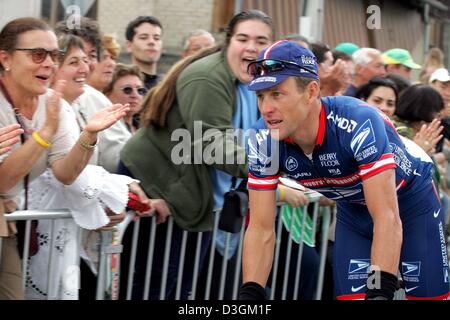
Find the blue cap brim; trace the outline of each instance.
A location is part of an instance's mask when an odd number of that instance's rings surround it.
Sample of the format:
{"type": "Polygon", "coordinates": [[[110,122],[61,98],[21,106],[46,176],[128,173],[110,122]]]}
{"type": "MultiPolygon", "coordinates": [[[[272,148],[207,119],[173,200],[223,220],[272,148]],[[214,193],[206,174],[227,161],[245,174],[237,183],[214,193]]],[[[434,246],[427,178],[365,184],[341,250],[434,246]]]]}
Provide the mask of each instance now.
{"type": "Polygon", "coordinates": [[[247,88],[252,91],[256,91],[268,89],[272,87],[276,86],[288,78],[291,75],[280,74],[276,74],[278,75],[272,75],[262,76],[258,77],[251,81],[247,88]]]}

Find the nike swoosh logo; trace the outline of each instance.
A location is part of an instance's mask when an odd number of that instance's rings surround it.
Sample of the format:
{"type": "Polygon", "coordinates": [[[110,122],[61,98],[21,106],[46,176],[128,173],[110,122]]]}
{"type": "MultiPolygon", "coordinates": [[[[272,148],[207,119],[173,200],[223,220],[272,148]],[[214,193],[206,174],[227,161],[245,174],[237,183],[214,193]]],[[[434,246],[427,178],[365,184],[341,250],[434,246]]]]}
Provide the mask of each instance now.
{"type": "Polygon", "coordinates": [[[419,287],[420,286],[414,286],[416,287],[408,288],[405,287],[405,292],[407,293],[419,287]]]}
{"type": "Polygon", "coordinates": [[[437,218],[441,210],[440,208],[437,212],[433,212],[434,219],[435,218],[437,218]]]}
{"type": "Polygon", "coordinates": [[[417,173],[416,169],[414,169],[413,174],[419,176],[421,176],[421,174],[417,173]]]}
{"type": "Polygon", "coordinates": [[[355,288],[352,286],[351,289],[352,292],[358,292],[359,291],[366,286],[365,284],[359,287],[355,288]]]}

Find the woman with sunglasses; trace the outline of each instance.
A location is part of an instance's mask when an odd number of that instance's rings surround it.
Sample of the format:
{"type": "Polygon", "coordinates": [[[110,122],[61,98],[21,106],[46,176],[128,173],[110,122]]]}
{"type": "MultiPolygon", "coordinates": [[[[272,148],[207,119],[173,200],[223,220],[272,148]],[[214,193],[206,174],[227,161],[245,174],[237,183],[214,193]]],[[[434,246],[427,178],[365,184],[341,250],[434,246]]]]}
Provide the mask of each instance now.
{"type": "Polygon", "coordinates": [[[111,83],[104,89],[103,93],[114,103],[129,104],[130,110],[126,115],[123,120],[129,131],[133,134],[136,132],[139,127],[140,112],[142,108],[142,101],[147,91],[144,86],[141,72],[140,72],[138,67],[133,65],[117,64],[111,83]]]}
{"type": "MultiPolygon", "coordinates": [[[[71,133],[69,115],[70,107],[61,99],[66,83],[58,80],[52,91],[48,90],[48,86],[55,72],[58,57],[60,53],[55,34],[45,22],[34,18],[19,18],[8,23],[0,32],[0,106],[0,126],[20,123],[25,132],[21,137],[21,144],[14,144],[13,150],[0,157],[0,192],[4,198],[17,200],[19,193],[25,189],[25,206],[26,206],[28,183],[44,172],[47,167],[51,168],[56,178],[64,184],[71,185],[87,164],[95,147],[98,133],[122,118],[128,110],[126,106],[114,105],[93,116],[77,141],[71,133]]],[[[0,299],[23,299],[22,278],[14,225],[9,223],[9,230],[3,237],[2,265],[0,275],[0,299]]]]}
{"type": "MultiPolygon", "coordinates": [[[[49,169],[37,179],[30,184],[29,193],[29,208],[42,210],[64,208],[70,209],[73,219],[58,220],[53,227],[51,222],[44,220],[40,221],[37,230],[40,235],[49,239],[54,235],[58,235],[59,240],[53,250],[58,250],[59,254],[53,261],[53,273],[49,282],[47,273],[51,241],[43,242],[39,245],[38,253],[30,258],[27,272],[26,299],[45,299],[49,295],[57,299],[78,299],[78,288],[65,288],[63,279],[64,273],[70,266],[77,264],[80,254],[78,231],[78,226],[83,228],[83,236],[90,238],[97,234],[96,229],[109,230],[125,217],[124,211],[127,203],[129,190],[139,194],[140,200],[151,207],[150,201],[145,195],[134,180],[124,176],[109,174],[95,162],[96,158],[92,157],[90,163],[71,186],[65,188],[56,179],[49,169]],[[108,190],[87,198],[82,190],[96,190],[108,190]],[[116,213],[109,209],[103,209],[102,201],[115,209],[116,213]],[[115,199],[113,204],[108,199],[115,199]],[[105,201],[105,193],[108,197],[105,201]]],[[[58,40],[59,47],[63,50],[64,54],[60,56],[58,68],[53,81],[66,80],[66,85],[63,91],[63,98],[72,104],[83,94],[88,69],[88,58],[84,50],[83,42],[79,37],[72,35],[61,35],[58,40]]],[[[71,128],[74,136],[78,136],[82,128],[76,121],[75,115],[73,115],[71,128]]],[[[149,209],[144,213],[150,213],[149,209]]]]}

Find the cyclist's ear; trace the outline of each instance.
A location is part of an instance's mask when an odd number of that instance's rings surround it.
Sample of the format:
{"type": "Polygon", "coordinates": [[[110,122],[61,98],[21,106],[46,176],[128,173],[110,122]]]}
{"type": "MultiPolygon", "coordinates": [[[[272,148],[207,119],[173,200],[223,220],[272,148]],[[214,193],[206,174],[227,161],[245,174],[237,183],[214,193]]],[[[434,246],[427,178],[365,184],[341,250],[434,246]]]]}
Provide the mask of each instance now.
{"type": "Polygon", "coordinates": [[[305,90],[307,99],[310,104],[320,97],[320,86],[319,82],[315,81],[311,81],[306,87],[305,90]]]}

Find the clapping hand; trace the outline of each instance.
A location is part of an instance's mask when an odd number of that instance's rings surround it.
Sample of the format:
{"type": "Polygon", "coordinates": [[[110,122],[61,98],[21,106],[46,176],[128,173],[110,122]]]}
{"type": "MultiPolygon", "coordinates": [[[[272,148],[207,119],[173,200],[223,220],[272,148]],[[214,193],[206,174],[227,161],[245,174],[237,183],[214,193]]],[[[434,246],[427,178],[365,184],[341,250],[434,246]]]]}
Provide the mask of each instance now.
{"type": "Polygon", "coordinates": [[[92,116],[83,130],[92,133],[97,133],[108,128],[124,117],[130,109],[129,104],[121,105],[123,104],[115,104],[111,106],[106,108],[105,108],[98,112],[93,115],[92,116]]]}
{"type": "Polygon", "coordinates": [[[419,132],[418,131],[414,138],[414,142],[420,146],[428,155],[432,155],[435,151],[436,144],[440,141],[443,136],[441,133],[443,129],[443,126],[441,126],[441,121],[438,119],[434,119],[431,123],[427,124],[423,124],[419,132]]]}
{"type": "Polygon", "coordinates": [[[47,138],[47,141],[51,141],[51,137],[55,134],[57,130],[59,125],[61,98],[62,98],[64,89],[66,85],[66,80],[58,80],[53,87],[53,91],[51,95],[46,100],[46,118],[43,130],[44,132],[43,138],[47,138]]]}
{"type": "Polygon", "coordinates": [[[12,150],[11,146],[15,144],[20,140],[19,135],[23,133],[23,129],[21,129],[19,124],[14,124],[1,128],[0,129],[0,155],[4,154],[12,150]]]}

